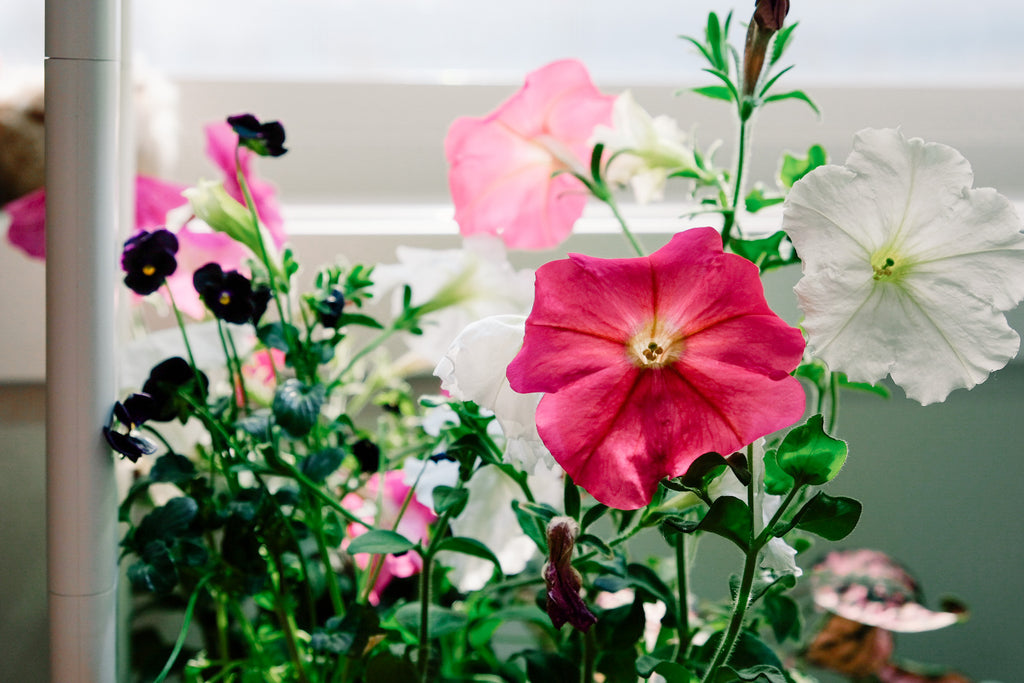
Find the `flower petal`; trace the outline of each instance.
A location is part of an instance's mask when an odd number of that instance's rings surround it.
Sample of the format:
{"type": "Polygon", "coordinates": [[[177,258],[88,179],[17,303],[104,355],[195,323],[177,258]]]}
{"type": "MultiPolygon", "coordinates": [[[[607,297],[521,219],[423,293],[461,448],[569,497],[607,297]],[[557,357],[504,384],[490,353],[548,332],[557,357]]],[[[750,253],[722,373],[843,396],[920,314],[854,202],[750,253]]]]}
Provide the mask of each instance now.
{"type": "Polygon", "coordinates": [[[45,259],[46,248],[45,239],[45,192],[42,188],[30,193],[8,203],[2,207],[4,212],[10,217],[10,221],[7,233],[7,238],[10,243],[32,258],[39,259],[45,259]]]}

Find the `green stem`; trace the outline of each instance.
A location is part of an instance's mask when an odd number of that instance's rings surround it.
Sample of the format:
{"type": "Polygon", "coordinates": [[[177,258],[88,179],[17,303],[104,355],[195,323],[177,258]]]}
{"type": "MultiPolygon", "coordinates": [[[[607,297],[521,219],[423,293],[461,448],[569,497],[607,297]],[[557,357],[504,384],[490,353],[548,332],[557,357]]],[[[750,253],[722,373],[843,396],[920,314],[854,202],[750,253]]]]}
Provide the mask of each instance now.
{"type": "Polygon", "coordinates": [[[676,536],[676,557],[677,571],[678,605],[677,625],[678,641],[675,659],[677,663],[684,664],[689,646],[690,629],[689,622],[689,601],[686,556],[686,535],[679,532],[676,536]]]}
{"type": "Polygon", "coordinates": [[[744,117],[741,112],[739,119],[739,132],[737,148],[735,171],[732,177],[733,189],[729,210],[725,213],[722,233],[723,245],[728,246],[733,228],[739,231],[736,221],[736,215],[742,195],[743,177],[747,160],[747,140],[749,132],[750,116],[744,117]]]}
{"type": "Polygon", "coordinates": [[[429,554],[423,558],[423,566],[421,570],[419,583],[420,613],[420,618],[418,634],[418,654],[417,661],[420,683],[428,683],[430,653],[429,634],[429,610],[431,599],[431,590],[430,586],[432,558],[429,554]]]}
{"type": "Polygon", "coordinates": [[[155,679],[153,683],[162,683],[171,670],[184,645],[192,619],[196,604],[203,588],[208,581],[213,578],[213,573],[203,576],[193,590],[186,607],[183,617],[183,623],[170,656],[164,667],[155,679]]]}
{"type": "Polygon", "coordinates": [[[268,557],[272,568],[270,584],[274,592],[273,601],[274,612],[282,629],[286,646],[298,676],[297,680],[303,683],[310,683],[304,664],[304,657],[300,649],[296,635],[297,627],[291,614],[284,603],[282,563],[281,558],[271,550],[268,557]]]}
{"type": "Polygon", "coordinates": [[[829,383],[830,411],[828,425],[828,434],[835,434],[838,420],[839,400],[839,382],[835,372],[829,373],[829,383]]]}
{"type": "Polygon", "coordinates": [[[759,549],[752,547],[748,550],[741,581],[732,615],[725,635],[719,644],[715,654],[703,678],[701,683],[709,683],[715,679],[719,670],[729,659],[740,631],[750,600],[753,582],[756,572],[759,549]]]}
{"type": "Polygon", "coordinates": [[[593,683],[594,679],[595,668],[597,652],[596,630],[592,627],[583,635],[583,666],[581,669],[580,679],[581,683],[593,683]]]}
{"type": "Polygon", "coordinates": [[[608,205],[619,224],[626,239],[639,257],[645,257],[646,253],[628,226],[626,221],[620,212],[616,201],[610,191],[597,195],[597,196],[608,205]]]}

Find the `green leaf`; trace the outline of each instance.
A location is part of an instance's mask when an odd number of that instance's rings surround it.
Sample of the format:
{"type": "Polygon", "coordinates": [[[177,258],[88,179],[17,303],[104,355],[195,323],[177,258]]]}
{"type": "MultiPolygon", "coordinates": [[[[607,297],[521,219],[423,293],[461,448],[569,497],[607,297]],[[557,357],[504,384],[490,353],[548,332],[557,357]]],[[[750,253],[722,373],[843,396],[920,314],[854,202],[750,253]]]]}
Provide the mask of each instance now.
{"type": "Polygon", "coordinates": [[[709,12],[705,34],[707,40],[707,44],[711,51],[712,63],[716,68],[724,71],[727,67],[722,50],[722,33],[718,17],[715,12],[709,12]]]}
{"type": "Polygon", "coordinates": [[[780,467],[777,461],[777,452],[774,448],[765,452],[764,462],[765,464],[765,492],[771,495],[784,495],[790,492],[796,484],[795,480],[780,467]]]}
{"type": "Polygon", "coordinates": [[[712,85],[692,88],[691,91],[700,95],[714,99],[726,101],[734,101],[734,96],[735,90],[724,86],[712,85]]]}
{"type": "Polygon", "coordinates": [[[530,683],[563,683],[578,680],[580,676],[578,665],[560,654],[535,650],[526,650],[513,656],[520,657],[524,660],[526,665],[527,679],[530,683]]]}
{"type": "Polygon", "coordinates": [[[610,509],[605,505],[600,503],[596,503],[584,513],[581,525],[581,530],[585,530],[593,523],[602,517],[610,509]]]}
{"type": "Polygon", "coordinates": [[[432,494],[433,498],[435,512],[440,515],[450,510],[450,515],[454,517],[458,516],[466,506],[469,498],[469,491],[464,488],[456,488],[445,485],[440,485],[435,487],[432,494]]]}
{"type": "Polygon", "coordinates": [[[815,144],[810,147],[806,157],[796,157],[788,153],[784,154],[779,173],[780,182],[789,189],[799,180],[812,170],[827,163],[827,154],[822,146],[815,144]]]}
{"type": "Polygon", "coordinates": [[[389,530],[374,529],[367,532],[353,539],[348,548],[348,553],[353,555],[362,553],[381,554],[396,554],[409,551],[417,547],[417,545],[397,532],[389,530]]]}
{"type": "Polygon", "coordinates": [[[198,512],[198,503],[191,497],[184,496],[171,499],[164,505],[155,509],[144,517],[136,529],[132,539],[134,547],[144,547],[154,540],[171,540],[186,531],[198,512]]]}
{"type": "Polygon", "coordinates": [[[680,520],[676,518],[666,518],[664,524],[671,529],[685,533],[692,533],[696,531],[703,531],[719,535],[733,542],[745,553],[748,549],[751,532],[750,524],[751,520],[750,510],[747,504],[732,496],[720,496],[711,506],[702,519],[698,522],[680,520]]]}
{"type": "Polygon", "coordinates": [[[581,508],[581,498],[578,487],[574,483],[569,475],[566,475],[564,479],[564,508],[566,516],[570,517],[579,521],[581,508]]]}
{"type": "Polygon", "coordinates": [[[770,95],[764,98],[765,103],[790,99],[798,99],[809,105],[814,112],[820,116],[820,111],[815,103],[810,98],[807,94],[802,91],[797,90],[775,95],[770,95]]]}
{"type": "Polygon", "coordinates": [[[684,489],[698,492],[705,496],[708,488],[714,480],[718,478],[729,466],[727,461],[721,454],[710,452],[698,457],[690,466],[684,475],[675,479],[684,489]]]}
{"type": "Polygon", "coordinates": [[[524,504],[516,500],[512,502],[512,507],[520,527],[526,535],[534,541],[542,555],[547,556],[548,550],[546,536],[546,525],[548,520],[542,520],[523,507],[524,504]]]}
{"type": "Polygon", "coordinates": [[[298,337],[298,331],[294,326],[290,325],[286,326],[278,321],[260,326],[257,331],[257,336],[260,342],[266,346],[286,352],[290,350],[289,339],[294,339],[298,337]]]}
{"type": "Polygon", "coordinates": [[[855,499],[844,497],[833,497],[820,491],[800,509],[794,518],[791,527],[812,533],[831,541],[841,540],[851,533],[858,523],[862,508],[861,503],[855,499]]]}
{"type": "Polygon", "coordinates": [[[275,393],[273,404],[273,410],[275,421],[294,437],[299,438],[307,434],[316,422],[318,418],[326,396],[326,388],[320,384],[309,386],[294,378],[289,378],[279,385],[275,393]]]}
{"type": "Polygon", "coordinates": [[[629,586],[642,592],[641,597],[646,597],[643,593],[650,597],[644,602],[651,602],[655,600],[660,600],[671,609],[676,603],[677,597],[664,581],[648,566],[637,563],[630,563],[627,568],[626,580],[629,586]]]}
{"type": "Polygon", "coordinates": [[[176,453],[167,453],[157,459],[149,472],[149,478],[154,482],[160,482],[180,484],[190,481],[197,476],[197,471],[191,460],[184,456],[176,453]]]}
{"type": "MultiPolygon", "coordinates": [[[[428,609],[427,625],[430,639],[436,639],[462,630],[466,625],[468,620],[466,615],[437,605],[430,605],[428,609]]],[[[394,615],[397,623],[411,633],[418,633],[421,617],[421,605],[417,602],[404,604],[394,615]]]]}
{"type": "Polygon", "coordinates": [[[383,329],[383,325],[373,318],[367,315],[355,313],[343,313],[339,318],[338,327],[353,326],[359,326],[377,329],[383,329]]]}
{"type": "Polygon", "coordinates": [[[345,456],[344,450],[336,447],[329,447],[306,456],[299,464],[299,470],[310,480],[317,483],[322,482],[340,466],[345,456]]]}
{"type": "Polygon", "coordinates": [[[779,231],[767,237],[758,239],[746,239],[730,238],[730,247],[733,252],[749,260],[758,266],[762,273],[771,269],[799,262],[796,252],[790,247],[786,250],[787,254],[783,256],[783,245],[788,243],[788,237],[784,231],[779,231]]]}
{"type": "Polygon", "coordinates": [[[746,683],[788,683],[788,679],[780,669],[774,666],[762,664],[751,667],[736,670],[728,666],[722,668],[715,677],[714,683],[735,683],[739,681],[746,683]]]}
{"type": "Polygon", "coordinates": [[[418,674],[414,665],[409,661],[385,650],[382,654],[376,655],[367,662],[365,673],[366,683],[395,683],[401,681],[414,681],[418,679],[418,674]]]}
{"type": "Polygon", "coordinates": [[[732,100],[739,101],[740,97],[739,92],[736,86],[732,81],[727,73],[723,70],[707,68],[702,69],[702,70],[718,78],[730,92],[732,100]]]}
{"type": "Polygon", "coordinates": [[[670,660],[663,660],[648,656],[643,656],[637,659],[637,673],[645,679],[656,673],[663,677],[667,683],[696,683],[700,680],[696,675],[684,666],[670,660]]]}
{"type": "Polygon", "coordinates": [[[822,414],[817,414],[808,419],[805,424],[792,429],[785,437],[777,450],[776,459],[779,467],[799,484],[821,485],[830,481],[838,474],[844,463],[847,455],[847,444],[843,441],[832,437],[825,433],[822,414]]]}
{"type": "Polygon", "coordinates": [[[800,610],[796,601],[787,595],[770,591],[763,599],[761,610],[765,615],[765,620],[770,626],[775,640],[781,643],[788,639],[799,641],[801,632],[800,610]]]}
{"type": "Polygon", "coordinates": [[[796,22],[785,26],[776,33],[773,39],[772,51],[769,60],[769,65],[773,65],[779,61],[787,48],[793,32],[799,22],[796,22]]]}
{"type": "Polygon", "coordinates": [[[472,556],[491,562],[501,576],[501,568],[499,560],[491,550],[484,544],[476,539],[465,537],[449,537],[442,540],[438,545],[436,549],[438,552],[443,551],[454,552],[472,556]]]}
{"type": "Polygon", "coordinates": [[[758,185],[747,195],[744,201],[746,210],[750,213],[755,213],[761,209],[779,204],[784,201],[784,197],[780,196],[765,196],[763,186],[758,185]]]}

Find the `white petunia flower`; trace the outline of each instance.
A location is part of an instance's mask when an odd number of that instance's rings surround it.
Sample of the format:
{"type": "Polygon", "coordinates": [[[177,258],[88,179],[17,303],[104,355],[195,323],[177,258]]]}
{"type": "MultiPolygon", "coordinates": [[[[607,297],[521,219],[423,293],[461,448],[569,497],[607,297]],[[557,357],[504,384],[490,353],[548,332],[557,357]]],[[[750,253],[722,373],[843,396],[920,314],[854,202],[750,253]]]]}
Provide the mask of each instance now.
{"type": "Polygon", "coordinates": [[[1007,324],[1004,313],[1024,299],[1024,235],[1020,233],[1021,222],[1009,201],[990,188],[972,189],[973,176],[968,162],[954,148],[904,137],[899,130],[864,130],[855,137],[853,151],[844,166],[830,165],[817,168],[793,186],[785,205],[783,225],[803,262],[803,277],[796,288],[812,353],[856,381],[875,382],[888,375],[912,398],[924,404],[941,401],[955,388],[976,386],[1016,355],[1020,336],[1007,324]]]}
{"type": "Polygon", "coordinates": [[[506,368],[522,346],[526,316],[514,315],[498,315],[482,319],[467,326],[455,339],[435,369],[433,374],[441,379],[441,387],[457,400],[469,400],[493,412],[506,438],[505,459],[530,474],[541,463],[547,468],[556,464],[537,433],[535,415],[542,393],[521,394],[512,390],[506,377],[506,368]]]}
{"type": "Polygon", "coordinates": [[[395,312],[401,311],[402,289],[407,283],[412,289],[412,306],[427,306],[428,311],[422,320],[423,335],[406,336],[409,348],[429,366],[436,364],[457,334],[470,322],[487,316],[506,313],[526,313],[531,309],[533,298],[533,272],[529,270],[515,270],[508,262],[504,246],[499,238],[489,235],[474,235],[464,239],[463,249],[439,250],[399,246],[396,252],[399,263],[379,265],[374,270],[378,293],[395,289],[395,312]]]}
{"type": "Polygon", "coordinates": [[[609,155],[620,152],[609,164],[605,179],[614,184],[631,187],[639,204],[662,199],[668,175],[674,171],[685,170],[698,171],[692,148],[686,134],[679,130],[677,123],[668,116],[651,117],[636,101],[628,89],[618,97],[613,106],[612,127],[598,126],[595,130],[592,143],[603,143],[609,155]]]}

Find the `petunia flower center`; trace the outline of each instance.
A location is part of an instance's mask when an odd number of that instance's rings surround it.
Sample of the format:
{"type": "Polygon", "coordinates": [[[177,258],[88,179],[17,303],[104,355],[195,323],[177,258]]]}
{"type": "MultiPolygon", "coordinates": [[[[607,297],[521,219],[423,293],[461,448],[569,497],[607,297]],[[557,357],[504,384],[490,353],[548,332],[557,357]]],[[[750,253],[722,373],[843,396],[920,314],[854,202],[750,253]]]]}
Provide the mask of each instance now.
{"type": "Polygon", "coordinates": [[[890,254],[877,254],[871,261],[873,273],[871,278],[878,282],[894,282],[899,280],[903,274],[907,271],[908,265],[905,260],[899,261],[890,254]]]}
{"type": "Polygon", "coordinates": [[[680,332],[661,329],[657,322],[653,321],[644,327],[629,340],[626,345],[627,355],[635,367],[642,368],[659,368],[676,362],[682,356],[684,342],[680,332]]]}

